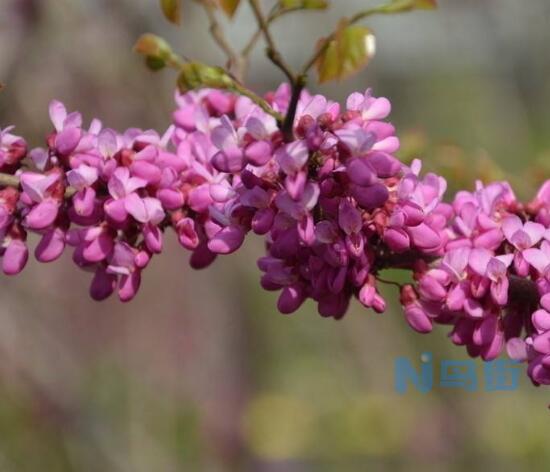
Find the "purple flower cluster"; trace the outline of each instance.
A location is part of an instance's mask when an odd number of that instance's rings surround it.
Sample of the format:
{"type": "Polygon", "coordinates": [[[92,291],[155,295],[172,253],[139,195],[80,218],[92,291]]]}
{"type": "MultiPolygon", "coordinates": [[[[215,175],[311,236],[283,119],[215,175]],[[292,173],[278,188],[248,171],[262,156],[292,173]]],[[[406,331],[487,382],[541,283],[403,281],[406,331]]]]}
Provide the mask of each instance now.
{"type": "Polygon", "coordinates": [[[24,267],[28,258],[26,238],[29,231],[39,235],[40,239],[35,249],[35,257],[42,262],[50,262],[60,257],[66,246],[74,247],[73,259],[77,266],[94,274],[90,292],[94,299],[106,299],[116,288],[122,301],[130,300],[139,288],[141,271],[153,255],[162,250],[162,233],[168,217],[167,210],[182,204],[183,196],[179,189],[182,184],[179,172],[185,168],[185,161],[166,150],[173,128],[161,137],[156,132],[131,129],[121,134],[102,126],[101,122],[94,119],[88,129],[83,128],[80,113],[68,113],[61,103],[53,101],[49,111],[55,129],[46,139],[47,148],[32,149],[28,155],[36,170],[20,169],[21,158],[26,154],[25,142],[6,131],[2,133],[1,154],[4,172],[14,174],[19,178],[20,190],[9,187],[0,190],[0,230],[2,235],[3,269],[6,274],[18,274],[24,267]],[[172,192],[178,193],[179,199],[173,196],[172,192]]]}
{"type": "MultiPolygon", "coordinates": [[[[390,102],[384,98],[374,98],[370,92],[351,94],[344,109],[322,96],[303,93],[298,104],[294,125],[295,140],[285,143],[274,118],[264,112],[247,98],[205,90],[177,97],[179,108],[174,115],[175,128],[174,139],[179,151],[191,156],[190,171],[197,196],[192,212],[184,210],[177,226],[182,245],[195,251],[194,265],[203,266],[218,254],[230,253],[239,248],[249,231],[265,236],[267,253],[257,263],[263,273],[261,284],[265,289],[280,291],[278,307],[282,313],[294,313],[307,298],[315,299],[321,316],[341,318],[354,295],[366,306],[382,312],[387,304],[378,291],[375,276],[377,271],[388,264],[387,252],[437,254],[445,244],[447,206],[440,203],[445,187],[444,179],[431,174],[421,180],[419,161],[408,169],[392,155],[400,147],[392,125],[384,121],[390,111],[390,102]]],[[[290,99],[288,87],[284,85],[267,97],[274,109],[285,114],[290,99]]]]}
{"type": "MultiPolygon", "coordinates": [[[[263,289],[279,292],[278,309],[283,313],[295,312],[307,298],[314,300],[322,317],[342,318],[352,298],[380,313],[387,305],[378,288],[380,270],[403,267],[413,272],[414,283],[401,286],[401,300],[408,323],[418,332],[429,332],[436,323],[452,326],[451,342],[466,346],[470,355],[492,360],[506,347],[511,358],[529,362],[528,373],[535,384],[550,384],[550,181],[545,183],[532,203],[521,205],[507,183],[478,184],[474,192],[459,191],[451,205],[443,202],[447,182],[436,174],[421,175],[421,163],[417,160],[406,166],[393,155],[400,145],[393,126],[386,121],[391,107],[387,99],[373,97],[370,91],[350,94],[344,108],[322,96],[303,92],[298,102],[291,141],[286,140],[275,119],[248,98],[217,90],[207,89],[176,95],[177,109],[173,115],[173,123],[163,135],[151,130],[130,129],[120,134],[95,120],[85,129],[80,113],[70,113],[56,100],[49,106],[53,129],[44,147],[28,151],[24,140],[12,134],[10,128],[0,131],[0,253],[5,274],[20,273],[28,260],[27,232],[36,233],[40,238],[34,252],[41,263],[56,260],[67,246],[72,248],[75,265],[94,274],[89,293],[100,301],[116,291],[123,302],[132,299],[139,289],[142,271],[153,255],[162,252],[164,231],[171,226],[183,247],[191,251],[190,265],[195,268],[207,267],[218,255],[236,252],[250,232],[264,237],[267,253],[258,260],[263,289]],[[22,167],[23,159],[28,156],[33,168],[22,167]]],[[[270,106],[283,116],[288,110],[291,96],[286,84],[265,97],[270,106]]]]}
{"type": "Polygon", "coordinates": [[[525,206],[518,202],[508,183],[498,182],[485,186],[478,182],[476,192],[459,192],[454,200],[449,217],[446,242],[443,257],[430,264],[425,261],[417,261],[414,272],[417,286],[405,285],[400,292],[407,322],[418,332],[431,332],[434,323],[452,325],[450,336],[453,343],[465,346],[471,356],[493,361],[505,348],[513,359],[529,362],[529,375],[535,384],[550,384],[550,312],[550,234],[547,217],[550,206],[550,183],[546,181],[533,202],[525,206]]]}

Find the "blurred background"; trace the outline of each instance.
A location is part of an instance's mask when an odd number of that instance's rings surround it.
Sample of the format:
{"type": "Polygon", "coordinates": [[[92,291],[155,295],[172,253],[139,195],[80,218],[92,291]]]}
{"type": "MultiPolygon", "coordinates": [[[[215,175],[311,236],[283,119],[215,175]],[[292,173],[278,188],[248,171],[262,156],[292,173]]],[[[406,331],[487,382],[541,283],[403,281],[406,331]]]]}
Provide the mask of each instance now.
{"type": "MultiPolygon", "coordinates": [[[[224,257],[206,271],[191,272],[186,255],[170,234],[166,251],[151,262],[136,300],[124,305],[114,298],[99,304],[88,299],[89,275],[73,268],[69,253],[48,267],[32,261],[18,278],[0,277],[0,471],[132,471],[376,471],[548,470],[550,459],[548,444],[550,390],[533,388],[523,374],[517,391],[471,393],[437,386],[427,395],[413,391],[399,396],[394,389],[394,360],[404,355],[417,365],[422,352],[432,352],[437,366],[441,359],[465,359],[467,354],[447,341],[444,328],[424,337],[409,330],[389,288],[387,294],[393,304],[385,315],[376,315],[355,304],[340,322],[320,318],[310,303],[288,318],[275,312],[276,295],[260,290],[254,261],[262,252],[261,243],[252,237],[238,255],[224,257]]],[[[403,141],[402,159],[424,156],[426,168],[449,176],[451,189],[473,187],[475,179],[510,179],[521,198],[529,198],[550,171],[550,2],[546,0],[441,0],[438,11],[374,18],[367,23],[378,37],[378,54],[367,69],[350,80],[321,87],[309,86],[341,101],[353,91],[370,87],[393,102],[392,118],[403,141]]],[[[0,0],[0,82],[7,84],[0,96],[0,127],[11,124],[35,146],[50,129],[46,104],[55,97],[90,118],[98,116],[110,127],[166,128],[173,108],[173,73],[152,74],[130,50],[136,38],[146,30],[164,35],[185,54],[213,64],[224,60],[209,37],[203,11],[192,1],[184,1],[183,28],[172,27],[163,19],[156,0],[0,0]]],[[[297,66],[308,57],[317,38],[333,29],[338,19],[370,4],[364,0],[338,0],[328,12],[293,14],[277,22],[273,33],[287,59],[297,66]]],[[[261,44],[253,58],[247,84],[260,93],[275,88],[283,78],[262,55],[261,44]]],[[[248,9],[242,7],[226,31],[235,43],[243,44],[256,28],[248,9]]],[[[482,386],[482,364],[476,363],[482,386]]]]}

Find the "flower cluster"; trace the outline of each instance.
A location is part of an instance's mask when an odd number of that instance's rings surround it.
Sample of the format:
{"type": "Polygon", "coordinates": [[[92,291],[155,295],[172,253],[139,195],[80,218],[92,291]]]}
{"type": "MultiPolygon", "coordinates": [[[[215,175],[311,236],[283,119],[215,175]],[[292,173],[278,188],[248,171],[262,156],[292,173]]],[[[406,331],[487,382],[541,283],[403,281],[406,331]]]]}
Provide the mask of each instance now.
{"type": "Polygon", "coordinates": [[[19,178],[20,189],[6,187],[1,190],[0,201],[3,269],[6,274],[18,274],[24,267],[28,257],[26,238],[29,231],[39,235],[40,239],[35,249],[35,257],[42,262],[50,262],[59,258],[66,246],[74,247],[73,259],[77,266],[94,274],[90,292],[93,298],[102,299],[108,296],[117,288],[121,300],[130,300],[139,288],[141,270],[146,266],[152,255],[161,251],[163,226],[166,222],[168,207],[180,205],[184,198],[178,188],[182,183],[178,174],[186,165],[176,154],[166,152],[166,146],[171,136],[172,128],[162,137],[155,132],[130,129],[121,134],[102,126],[101,122],[94,119],[88,129],[83,128],[80,113],[68,113],[61,103],[53,101],[49,110],[54,129],[46,141],[47,147],[33,149],[28,153],[35,170],[22,169],[19,165],[26,152],[24,141],[4,131],[2,135],[1,160],[19,178]]]}
{"type": "MultiPolygon", "coordinates": [[[[175,126],[174,143],[192,157],[189,172],[196,174],[189,180],[201,196],[200,204],[183,211],[177,229],[182,245],[199,253],[200,263],[212,260],[215,254],[226,254],[236,250],[250,231],[265,237],[267,254],[257,262],[263,274],[261,282],[266,290],[280,290],[278,308],[283,313],[295,312],[307,297],[316,300],[320,315],[339,318],[345,314],[351,297],[355,296],[366,306],[382,312],[387,304],[378,291],[375,277],[378,270],[388,265],[390,252],[397,255],[407,253],[437,254],[444,247],[447,207],[440,202],[446,186],[444,180],[431,174],[421,180],[419,161],[408,169],[392,155],[400,147],[392,125],[384,121],[390,111],[390,102],[384,98],[374,98],[370,92],[351,94],[344,109],[322,96],[303,93],[298,104],[294,125],[295,140],[285,143],[274,118],[264,112],[247,98],[207,90],[178,97],[179,108],[174,115],[175,126]]],[[[290,99],[288,87],[284,85],[267,97],[275,110],[285,113],[290,99]]]]}
{"type": "MultiPolygon", "coordinates": [[[[422,177],[419,159],[406,166],[394,156],[400,145],[393,126],[386,121],[392,107],[386,98],[375,98],[370,91],[350,94],[344,107],[323,97],[303,92],[298,101],[290,142],[273,117],[248,98],[210,88],[177,95],[173,123],[164,134],[131,128],[119,134],[96,120],[84,128],[80,113],[70,113],[56,100],[49,105],[53,130],[46,140],[46,147],[28,150],[25,141],[6,129],[0,132],[0,253],[5,274],[18,274],[28,261],[27,235],[30,231],[40,237],[34,253],[39,262],[51,262],[72,246],[75,265],[94,274],[89,293],[99,301],[116,291],[123,302],[132,299],[139,289],[142,272],[153,255],[162,252],[164,230],[173,228],[181,245],[191,252],[190,265],[195,268],[207,267],[218,255],[236,252],[250,232],[265,238],[266,253],[258,261],[263,289],[279,292],[278,309],[284,314],[296,311],[306,299],[314,300],[322,317],[342,318],[354,296],[365,306],[382,313],[387,305],[378,288],[380,270],[387,268],[411,269],[415,283],[401,286],[401,300],[408,323],[418,332],[430,332],[434,324],[451,325],[451,341],[466,346],[470,355],[492,360],[506,347],[511,358],[529,362],[528,373],[535,384],[550,384],[550,181],[545,184],[531,203],[522,205],[506,182],[478,185],[474,192],[459,191],[451,204],[443,202],[447,182],[431,172],[422,177]],[[33,168],[22,166],[27,155],[33,168]]],[[[268,104],[279,114],[286,115],[291,100],[289,87],[285,84],[265,96],[268,104]]]]}
{"type": "Polygon", "coordinates": [[[448,238],[442,258],[431,264],[418,260],[414,272],[417,286],[407,285],[401,289],[401,299],[408,323],[418,332],[430,332],[434,323],[452,325],[450,337],[453,343],[466,346],[469,354],[487,360],[496,359],[505,347],[513,359],[529,362],[529,375],[535,384],[550,384],[550,321],[550,284],[548,278],[550,274],[550,233],[546,219],[550,203],[549,182],[542,187],[534,201],[525,206],[518,202],[507,182],[496,182],[485,187],[479,182],[475,192],[459,192],[454,200],[447,230],[448,238]]]}

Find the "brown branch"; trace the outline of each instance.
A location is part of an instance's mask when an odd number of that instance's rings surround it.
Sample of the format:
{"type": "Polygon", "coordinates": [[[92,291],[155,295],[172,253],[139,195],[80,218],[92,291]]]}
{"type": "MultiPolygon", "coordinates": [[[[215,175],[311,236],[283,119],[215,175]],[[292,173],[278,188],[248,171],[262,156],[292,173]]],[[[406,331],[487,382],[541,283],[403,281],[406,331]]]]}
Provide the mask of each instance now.
{"type": "Polygon", "coordinates": [[[271,62],[277,66],[285,75],[291,84],[295,84],[296,80],[295,75],[278,50],[269,30],[269,24],[260,7],[258,0],[249,0],[250,5],[256,18],[260,28],[261,29],[267,45],[267,55],[271,62]]]}
{"type": "Polygon", "coordinates": [[[292,141],[294,137],[293,130],[294,121],[300,96],[302,91],[306,84],[306,75],[300,75],[292,84],[292,93],[291,98],[287,112],[283,123],[281,129],[284,138],[286,142],[292,141]]]}
{"type": "MultiPolygon", "coordinates": [[[[302,7],[278,8],[277,5],[272,9],[266,20],[267,24],[269,25],[276,20],[287,14],[295,11],[302,10],[302,7]]],[[[261,25],[255,32],[243,49],[242,48],[241,54],[245,59],[249,56],[257,42],[263,34],[263,30],[261,25]]]]}
{"type": "Polygon", "coordinates": [[[262,98],[256,94],[239,83],[235,81],[230,89],[234,90],[238,94],[245,96],[249,98],[265,112],[270,115],[274,117],[279,123],[282,123],[284,119],[283,115],[277,112],[262,98]]]}

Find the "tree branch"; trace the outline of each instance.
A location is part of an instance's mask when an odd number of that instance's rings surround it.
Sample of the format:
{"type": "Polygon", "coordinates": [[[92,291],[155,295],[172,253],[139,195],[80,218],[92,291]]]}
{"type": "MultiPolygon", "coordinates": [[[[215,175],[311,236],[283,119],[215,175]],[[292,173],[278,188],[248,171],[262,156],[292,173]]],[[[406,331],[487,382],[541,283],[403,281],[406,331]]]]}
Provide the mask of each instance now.
{"type": "Polygon", "coordinates": [[[241,95],[245,96],[249,98],[265,112],[273,117],[277,120],[279,124],[282,123],[285,118],[283,115],[275,111],[264,99],[242,85],[235,81],[231,88],[237,93],[241,95]]]}
{"type": "Polygon", "coordinates": [[[292,85],[292,93],[288,109],[283,123],[281,129],[284,138],[286,142],[290,142],[294,139],[293,128],[295,118],[298,104],[301,93],[306,84],[306,75],[300,75],[295,81],[292,85]]]}
{"type": "MultiPolygon", "coordinates": [[[[282,8],[278,8],[277,5],[272,9],[266,20],[267,24],[269,25],[276,20],[289,13],[303,9],[300,7],[282,8]]],[[[261,25],[256,31],[242,50],[241,54],[245,59],[249,56],[257,42],[263,34],[263,30],[261,25]]]]}
{"type": "Polygon", "coordinates": [[[263,14],[260,6],[258,0],[248,0],[253,11],[266,42],[267,46],[267,56],[285,75],[291,84],[295,84],[296,79],[294,74],[289,65],[285,61],[280,53],[277,49],[274,41],[269,30],[269,23],[263,14]]]}

